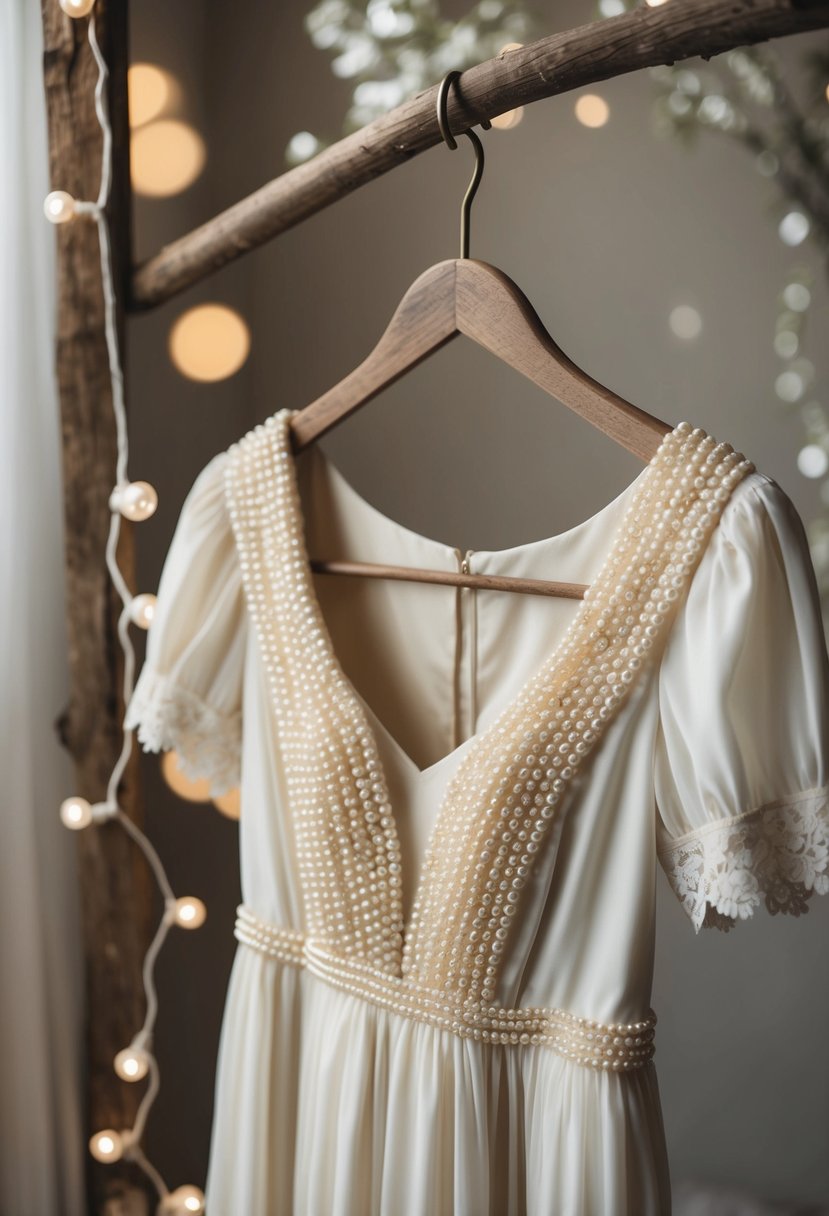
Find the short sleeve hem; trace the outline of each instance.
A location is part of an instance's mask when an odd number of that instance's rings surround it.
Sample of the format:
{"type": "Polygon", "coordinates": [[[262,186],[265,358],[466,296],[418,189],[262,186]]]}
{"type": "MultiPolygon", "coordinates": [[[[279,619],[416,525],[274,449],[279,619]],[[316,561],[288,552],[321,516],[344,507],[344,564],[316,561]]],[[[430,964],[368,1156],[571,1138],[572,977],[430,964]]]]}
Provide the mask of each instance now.
{"type": "Polygon", "coordinates": [[[771,914],[799,915],[808,912],[812,893],[829,894],[829,786],[822,786],[790,795],[728,819],[715,820],[658,847],[658,857],[673,889],[691,919],[696,934],[702,928],[715,927],[727,931],[751,915],[762,903],[771,914]]]}
{"type": "Polygon", "coordinates": [[[241,770],[241,710],[232,714],[222,713],[194,692],[145,663],[135,687],[124,723],[126,729],[137,729],[138,740],[146,752],[175,750],[181,772],[192,780],[205,779],[209,781],[211,795],[220,796],[239,786],[241,770]]]}

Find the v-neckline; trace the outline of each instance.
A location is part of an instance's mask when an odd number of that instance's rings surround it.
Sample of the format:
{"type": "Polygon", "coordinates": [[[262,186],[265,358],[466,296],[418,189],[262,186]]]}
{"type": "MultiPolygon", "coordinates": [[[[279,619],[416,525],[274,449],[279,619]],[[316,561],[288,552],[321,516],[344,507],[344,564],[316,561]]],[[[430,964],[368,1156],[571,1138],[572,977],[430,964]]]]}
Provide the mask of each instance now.
{"type": "Polygon", "coordinates": [[[343,670],[317,596],[306,541],[306,520],[289,425],[296,410],[283,408],[233,446],[225,478],[228,508],[239,551],[247,603],[260,643],[286,759],[296,840],[309,934],[411,987],[465,994],[464,1003],[492,1002],[518,891],[532,878],[533,858],[562,812],[557,806],[623,704],[651,648],[661,644],[672,623],[675,604],[687,586],[734,484],[755,467],[731,447],[684,421],[665,433],[652,457],[623,494],[629,496],[592,583],[552,652],[487,727],[474,735],[438,801],[423,860],[414,870],[412,914],[402,914],[401,822],[391,801],[377,733],[356,689],[343,670]]]}
{"type": "MultiPolygon", "coordinates": [[[[350,695],[354,696],[372,719],[373,735],[381,734],[405,768],[412,774],[415,781],[424,783],[454,758],[461,762],[466,749],[472,747],[488,727],[480,727],[459,744],[425,767],[420,766],[343,670],[329,629],[323,617],[321,605],[314,586],[307,547],[307,524],[299,493],[299,480],[295,454],[288,435],[288,457],[300,507],[293,524],[301,530],[304,549],[302,559],[310,594],[323,622],[326,641],[345,681],[350,695]]],[[[614,522],[614,534],[610,548],[601,561],[593,581],[601,574],[615,550],[616,535],[621,528],[621,518],[616,519],[617,510],[623,516],[624,506],[649,471],[651,460],[639,472],[615,497],[591,515],[559,533],[498,549],[474,551],[474,557],[502,559],[518,553],[542,552],[549,547],[565,543],[578,534],[596,527],[609,514],[614,522]]],[[[448,554],[458,552],[452,546],[409,527],[392,518],[360,494],[329,455],[320,448],[312,445],[307,454],[320,463],[328,476],[360,511],[381,524],[385,529],[399,532],[436,553],[448,554]]],[[[575,628],[581,609],[581,602],[556,645],[530,677],[495,715],[494,722],[509,712],[529,685],[544,671],[575,628]]],[[[299,410],[285,410],[290,417],[299,410]]]]}
{"type": "MultiPolygon", "coordinates": [[[[290,490],[286,500],[291,506],[280,524],[294,537],[292,565],[317,622],[317,635],[332,667],[353,708],[364,721],[388,803],[389,833],[398,851],[403,837],[401,818],[390,796],[390,785],[379,742],[378,733],[370,716],[363,710],[363,699],[343,668],[317,596],[307,544],[307,524],[301,496],[297,459],[291,440],[290,420],[300,411],[285,407],[272,417],[279,437],[280,453],[290,490]]],[[[597,607],[594,598],[586,596],[579,601],[577,610],[565,628],[557,644],[534,673],[525,681],[487,727],[477,732],[465,741],[466,749],[442,793],[429,836],[425,855],[412,878],[410,886],[415,894],[410,917],[404,917],[402,903],[402,865],[397,909],[403,953],[412,948],[412,937],[419,933],[420,907],[430,881],[435,843],[446,829],[445,820],[455,784],[460,781],[467,765],[475,766],[488,741],[495,738],[500,725],[521,709],[539,682],[555,669],[560,656],[577,636],[585,614],[597,607]]],[[[636,500],[635,490],[654,474],[658,460],[680,433],[691,431],[690,424],[683,422],[666,433],[653,456],[619,497],[628,496],[628,504],[616,526],[593,581],[600,586],[605,572],[611,568],[624,535],[631,502],[636,500]]]]}
{"type": "Polygon", "coordinates": [[[373,721],[375,740],[378,733],[386,740],[390,748],[398,758],[400,764],[407,770],[418,785],[424,785],[454,759],[460,762],[466,749],[472,747],[480,734],[480,730],[476,731],[451,750],[425,768],[421,768],[393,734],[352,682],[348,690],[356,696],[367,715],[373,721]]]}

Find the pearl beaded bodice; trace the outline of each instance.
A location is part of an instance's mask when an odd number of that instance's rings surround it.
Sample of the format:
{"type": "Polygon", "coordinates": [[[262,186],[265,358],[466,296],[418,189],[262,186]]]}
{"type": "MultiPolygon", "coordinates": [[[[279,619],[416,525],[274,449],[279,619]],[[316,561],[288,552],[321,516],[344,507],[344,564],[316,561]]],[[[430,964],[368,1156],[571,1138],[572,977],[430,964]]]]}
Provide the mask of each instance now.
{"type": "Polygon", "coordinates": [[[338,958],[357,974],[393,979],[400,992],[442,994],[452,1008],[473,1011],[492,1003],[525,888],[540,849],[555,848],[562,823],[562,798],[646,665],[664,643],[678,604],[733,488],[754,466],[739,453],[684,421],[665,435],[633,496],[605,560],[559,645],[493,724],[476,738],[448,784],[419,874],[409,924],[402,916],[400,849],[396,822],[375,740],[362,705],[338,660],[313,588],[290,434],[292,410],[282,409],[229,449],[225,488],[250,617],[255,627],[269,683],[292,815],[308,940],[321,956],[338,958]]]}

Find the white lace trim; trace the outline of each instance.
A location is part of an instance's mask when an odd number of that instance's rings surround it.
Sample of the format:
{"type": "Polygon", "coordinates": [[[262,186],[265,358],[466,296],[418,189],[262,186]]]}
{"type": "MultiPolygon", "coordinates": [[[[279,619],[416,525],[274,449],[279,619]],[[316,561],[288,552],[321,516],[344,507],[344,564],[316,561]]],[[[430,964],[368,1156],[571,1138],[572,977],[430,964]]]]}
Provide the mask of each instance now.
{"type": "Polygon", "coordinates": [[[697,933],[704,926],[728,931],[763,903],[771,914],[799,915],[808,912],[812,893],[829,894],[829,785],[794,794],[721,822],[713,822],[658,849],[659,858],[672,887],[688,913],[697,933]]]}
{"type": "Polygon", "coordinates": [[[137,729],[137,737],[145,752],[176,750],[181,773],[192,780],[209,779],[211,795],[218,796],[240,785],[242,728],[240,711],[230,715],[218,711],[197,695],[145,663],[130,701],[124,723],[126,729],[137,729]]]}

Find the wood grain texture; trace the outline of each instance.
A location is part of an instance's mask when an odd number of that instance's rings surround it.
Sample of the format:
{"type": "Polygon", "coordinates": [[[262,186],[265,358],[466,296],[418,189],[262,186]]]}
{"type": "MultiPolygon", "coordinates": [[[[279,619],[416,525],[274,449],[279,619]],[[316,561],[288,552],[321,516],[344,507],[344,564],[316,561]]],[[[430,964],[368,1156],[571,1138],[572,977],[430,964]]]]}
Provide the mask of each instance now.
{"type": "Polygon", "coordinates": [[[417,277],[404,294],[377,344],[353,371],[300,411],[290,422],[291,441],[295,452],[313,442],[454,337],[466,335],[644,461],[650,460],[671,426],[613,392],[569,359],[553,339],[523,291],[502,270],[476,258],[448,259],[431,265],[417,277]]]}
{"type": "MultiPolygon", "coordinates": [[[[627,13],[555,34],[465,70],[450,91],[447,111],[451,131],[457,133],[515,107],[658,64],[669,64],[696,56],[707,59],[731,49],[829,25],[829,3],[825,0],[682,0],[653,8],[643,4],[627,13]]],[[[129,308],[140,311],[158,304],[441,141],[436,112],[438,83],[299,166],[288,171],[153,256],[134,270],[129,308]]]]}
{"type": "MultiPolygon", "coordinates": [[[[107,500],[115,480],[116,449],[106,342],[97,227],[90,217],[80,217],[57,228],[57,334],[56,371],[61,423],[70,685],[70,700],[55,726],[75,765],[75,792],[93,801],[101,800],[122,745],[122,655],[116,632],[121,602],[111,583],[104,556],[111,516],[107,500]]],[[[75,833],[85,953],[87,1134],[106,1127],[129,1128],[147,1083],[131,1085],[118,1078],[113,1068],[114,1055],[129,1043],[146,1016],[140,966],[150,938],[151,887],[144,859],[119,824],[109,823],[75,833]]],[[[87,21],[67,18],[55,0],[42,0],[43,62],[48,125],[51,186],[83,200],[98,197],[102,137],[93,106],[97,71],[87,40],[87,21]]],[[[115,168],[110,212],[116,280],[122,296],[130,262],[130,226],[126,97],[127,4],[96,0],[96,32],[110,70],[115,168]]],[[[133,1163],[100,1164],[86,1156],[90,1212],[147,1211],[150,1192],[144,1174],[133,1163]]],[[[137,753],[133,754],[119,792],[120,805],[140,824],[137,753]]],[[[133,586],[133,529],[123,520],[118,558],[128,585],[133,586]]],[[[44,239],[54,238],[44,219],[44,239]]],[[[119,319],[123,351],[123,315],[119,319]]]]}
{"type": "MultiPolygon", "coordinates": [[[[295,453],[316,440],[432,353],[459,335],[464,334],[530,379],[550,395],[642,459],[650,462],[671,426],[624,399],[573,363],[551,337],[526,295],[503,271],[477,259],[464,258],[441,261],[423,271],[407,289],[375,347],[353,371],[290,419],[289,436],[295,453]]],[[[464,572],[457,573],[319,558],[311,564],[318,573],[358,575],[457,585],[481,589],[582,598],[585,589],[582,585],[509,576],[494,577],[464,572]]]]}
{"type": "Polygon", "coordinates": [[[411,568],[356,561],[312,559],[310,563],[312,570],[317,573],[369,577],[380,577],[401,581],[412,581],[472,588],[478,590],[492,590],[551,596],[562,598],[582,599],[589,584],[566,583],[506,576],[478,574],[433,570],[416,571],[411,568]]]}

